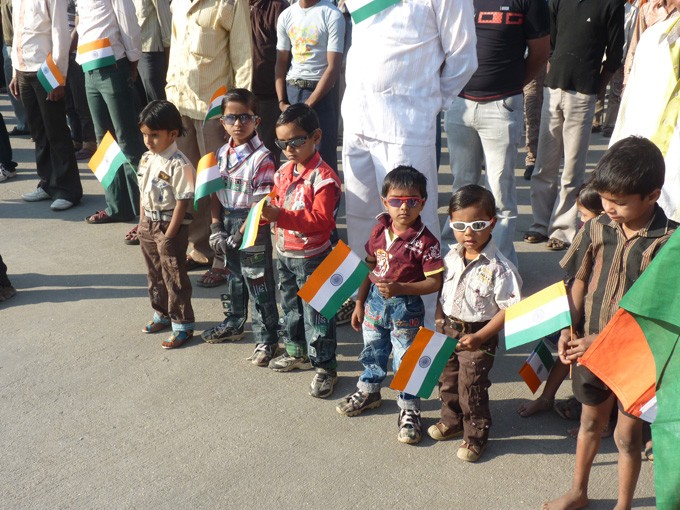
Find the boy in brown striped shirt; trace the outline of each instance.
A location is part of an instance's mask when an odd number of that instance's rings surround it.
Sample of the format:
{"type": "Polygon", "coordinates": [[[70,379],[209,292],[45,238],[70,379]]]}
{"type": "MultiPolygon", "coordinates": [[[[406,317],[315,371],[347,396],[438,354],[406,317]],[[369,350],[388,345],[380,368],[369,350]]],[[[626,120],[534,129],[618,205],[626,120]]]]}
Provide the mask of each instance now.
{"type": "MultiPolygon", "coordinates": [[[[577,362],[617,310],[621,298],[664,245],[677,226],[675,222],[669,220],[657,203],[664,182],[665,168],[662,154],[651,141],[638,137],[628,137],[613,145],[598,163],[591,182],[601,197],[604,214],[589,221],[578,233],[572,245],[560,264],[574,280],[570,290],[573,317],[579,317],[583,325],[575,323],[576,329],[584,329],[584,338],[570,338],[570,329],[563,330],[558,345],[560,360],[567,365],[577,362]]],[[[571,489],[559,498],[544,504],[543,509],[581,509],[588,504],[587,489],[590,470],[599,448],[602,430],[607,424],[616,397],[606,385],[586,368],[576,363],[573,370],[573,393],[583,406],[577,443],[575,471],[571,489]]],[[[617,508],[630,508],[641,465],[642,421],[619,409],[615,438],[619,453],[619,484],[617,508]]]]}

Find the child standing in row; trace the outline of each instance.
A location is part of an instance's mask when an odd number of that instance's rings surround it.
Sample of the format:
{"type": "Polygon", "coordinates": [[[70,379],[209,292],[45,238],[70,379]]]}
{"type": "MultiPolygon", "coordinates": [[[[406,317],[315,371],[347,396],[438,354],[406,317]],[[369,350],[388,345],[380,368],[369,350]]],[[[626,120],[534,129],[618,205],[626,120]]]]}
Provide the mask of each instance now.
{"type": "Polygon", "coordinates": [[[437,331],[459,339],[456,350],[447,363],[439,380],[439,392],[442,403],[440,421],[428,429],[428,433],[434,440],[445,440],[464,436],[456,454],[459,459],[470,462],[476,462],[485,450],[492,422],[489,404],[488,390],[490,386],[489,373],[494,363],[499,331],[503,328],[506,308],[520,301],[521,278],[516,268],[497,248],[492,238],[492,231],[496,221],[496,207],[493,193],[478,185],[469,185],[461,188],[452,196],[449,206],[450,224],[457,242],[445,258],[446,273],[435,319],[437,331]]]}
{"type": "Polygon", "coordinates": [[[278,311],[276,302],[271,239],[268,226],[264,225],[259,228],[254,246],[245,250],[240,250],[246,219],[251,207],[272,191],[275,169],[273,158],[256,133],[260,120],[257,114],[257,99],[249,90],[236,88],[229,91],[223,99],[221,122],[230,139],[217,153],[218,166],[225,185],[223,189],[211,195],[211,226],[210,247],[224,257],[229,274],[227,282],[227,293],[222,295],[225,318],[223,322],[203,332],[201,336],[208,344],[240,340],[244,334],[244,327],[248,314],[248,302],[250,297],[253,334],[255,338],[255,349],[250,359],[255,366],[266,366],[278,350],[278,311]]]}
{"type": "Polygon", "coordinates": [[[186,253],[188,242],[188,227],[193,217],[187,212],[194,197],[195,170],[184,154],[177,148],[176,139],[184,134],[181,115],[173,104],[164,100],[150,102],[139,116],[139,125],[146,147],[150,150],[142,156],[138,169],[138,176],[141,195],[140,220],[138,234],[144,259],[148,270],[148,288],[154,314],[153,318],[142,330],[146,333],[156,333],[172,325],[172,335],[160,345],[166,349],[177,348],[193,337],[194,315],[191,303],[192,287],[186,271],[186,253]]]}
{"type": "MultiPolygon", "coordinates": [[[[440,288],[444,269],[438,240],[422,223],[420,214],[427,199],[427,178],[413,167],[401,166],[388,173],[383,183],[382,200],[387,212],[380,215],[365,247],[367,255],[366,260],[372,271],[359,289],[351,326],[356,330],[363,329],[364,348],[359,359],[365,368],[354,392],[344,397],[335,410],[344,416],[357,416],[365,410],[379,407],[381,403],[380,387],[387,374],[387,365],[390,353],[393,352],[393,367],[396,372],[406,351],[424,322],[425,308],[421,296],[437,292],[440,288]]],[[[398,421],[398,441],[409,444],[421,441],[420,398],[401,391],[397,403],[400,409],[398,421]]]]}
{"type": "Polygon", "coordinates": [[[310,388],[310,395],[319,398],[330,397],[337,380],[336,342],[336,329],[335,318],[329,321],[296,294],[313,272],[331,251],[330,235],[335,227],[334,210],[341,191],[339,177],[322,159],[315,147],[322,137],[317,114],[303,102],[287,107],[276,122],[276,144],[289,161],[276,172],[275,179],[276,196],[272,203],[263,208],[263,218],[276,224],[277,265],[283,315],[286,353],[270,361],[269,368],[279,372],[315,367],[316,373],[310,388]]]}

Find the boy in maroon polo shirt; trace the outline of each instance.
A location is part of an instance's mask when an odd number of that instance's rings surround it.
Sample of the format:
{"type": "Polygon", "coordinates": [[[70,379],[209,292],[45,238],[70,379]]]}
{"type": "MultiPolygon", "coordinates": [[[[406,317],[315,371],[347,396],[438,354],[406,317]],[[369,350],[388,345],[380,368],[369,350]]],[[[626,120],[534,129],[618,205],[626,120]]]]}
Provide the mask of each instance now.
{"type": "MultiPolygon", "coordinates": [[[[382,201],[387,213],[381,213],[365,247],[367,254],[366,261],[372,270],[360,288],[351,324],[355,330],[363,329],[364,348],[359,358],[365,369],[358,382],[356,391],[343,398],[336,408],[337,412],[346,416],[355,416],[367,409],[378,408],[381,404],[380,386],[387,374],[387,361],[393,350],[393,368],[396,373],[404,354],[424,321],[425,309],[421,296],[437,292],[441,287],[444,266],[441,258],[439,241],[422,223],[420,213],[427,198],[427,178],[413,167],[399,166],[386,176],[382,190],[382,201]]],[[[418,443],[421,439],[420,398],[401,391],[397,402],[400,409],[398,441],[410,444],[418,443]]]]}

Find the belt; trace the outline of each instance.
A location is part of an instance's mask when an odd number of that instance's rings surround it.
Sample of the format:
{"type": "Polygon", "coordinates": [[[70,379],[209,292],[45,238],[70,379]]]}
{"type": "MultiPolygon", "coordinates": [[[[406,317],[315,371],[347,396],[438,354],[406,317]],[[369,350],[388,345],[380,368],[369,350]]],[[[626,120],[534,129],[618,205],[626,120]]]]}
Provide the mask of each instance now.
{"type": "Polygon", "coordinates": [[[233,217],[237,218],[241,217],[243,218],[247,217],[250,211],[250,208],[233,209],[225,208],[223,206],[222,213],[223,217],[233,217]]]}
{"type": "MultiPolygon", "coordinates": [[[[153,221],[163,221],[170,222],[173,216],[172,211],[162,211],[150,210],[144,209],[146,217],[153,221]]],[[[182,225],[186,225],[190,224],[193,218],[192,214],[186,214],[182,222],[182,225]]]]}
{"type": "Polygon", "coordinates": [[[451,316],[446,316],[447,326],[457,331],[462,334],[467,334],[476,333],[489,323],[489,321],[473,322],[469,322],[463,321],[451,316]]]}
{"type": "Polygon", "coordinates": [[[319,82],[317,81],[313,81],[301,79],[293,79],[285,81],[288,84],[297,87],[301,89],[310,90],[314,90],[319,82]]]}

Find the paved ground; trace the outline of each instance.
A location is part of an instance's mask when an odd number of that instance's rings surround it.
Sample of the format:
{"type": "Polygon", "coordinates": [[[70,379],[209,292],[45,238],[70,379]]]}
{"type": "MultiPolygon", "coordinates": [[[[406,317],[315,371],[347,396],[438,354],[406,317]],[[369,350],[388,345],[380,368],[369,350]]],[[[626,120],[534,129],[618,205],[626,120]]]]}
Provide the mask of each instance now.
{"type": "MultiPolygon", "coordinates": [[[[49,202],[23,203],[19,196],[36,185],[32,145],[28,138],[11,140],[20,164],[18,177],[0,185],[0,250],[19,294],[0,306],[0,508],[465,508],[469,510],[539,508],[542,501],[560,494],[570,483],[575,442],[565,434],[571,424],[551,413],[524,420],[516,414],[516,407],[531,394],[516,373],[532,347],[499,353],[492,375],[493,436],[482,462],[468,465],[455,458],[456,443],[436,443],[426,437],[418,447],[396,442],[396,392],[385,388],[383,408],[360,417],[344,418],[334,411],[337,399],[351,390],[359,373],[360,336],[348,326],[339,327],[339,368],[342,378],[330,401],[315,400],[306,394],[312,372],[281,374],[245,362],[252,349],[251,336],[236,344],[210,345],[194,339],[186,348],[168,352],[160,348],[161,338],[138,332],[151,315],[146,293],[145,270],[139,248],[123,245],[122,237],[130,225],[87,225],[82,218],[104,206],[101,186],[84,164],[80,166],[85,195],[82,205],[58,214],[49,210],[49,202]]],[[[559,279],[558,255],[521,242],[518,234],[519,260],[527,294],[559,279]]],[[[611,439],[605,441],[591,475],[591,509],[613,508],[616,491],[616,449],[611,439]]],[[[219,289],[195,288],[193,302],[200,331],[220,320],[219,289]]],[[[637,508],[654,508],[653,467],[645,461],[634,503],[637,508]]],[[[521,205],[520,231],[529,227],[528,185],[517,172],[521,205]]],[[[440,183],[440,206],[446,203],[451,180],[445,156],[440,183]]],[[[437,400],[424,401],[425,428],[437,420],[437,400]]],[[[594,134],[590,161],[595,162],[605,147],[603,138],[594,134]]],[[[5,97],[0,106],[10,129],[14,123],[5,97]]],[[[570,394],[567,383],[558,396],[570,394]]]]}

